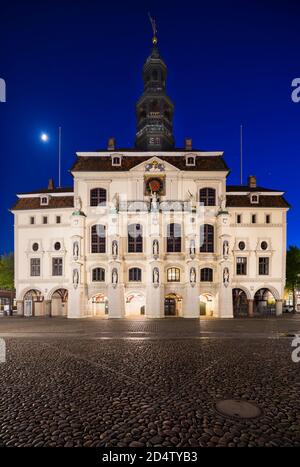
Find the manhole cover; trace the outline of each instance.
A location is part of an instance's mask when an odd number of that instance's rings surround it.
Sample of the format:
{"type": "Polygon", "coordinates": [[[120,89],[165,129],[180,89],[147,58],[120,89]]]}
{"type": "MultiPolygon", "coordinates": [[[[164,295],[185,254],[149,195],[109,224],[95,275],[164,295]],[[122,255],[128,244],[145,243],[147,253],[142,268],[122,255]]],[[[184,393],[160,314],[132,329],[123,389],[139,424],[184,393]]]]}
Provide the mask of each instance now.
{"type": "Polygon", "coordinates": [[[226,400],[218,401],[215,405],[216,410],[219,414],[230,417],[241,419],[246,419],[255,418],[261,415],[261,410],[256,404],[241,400],[228,399],[226,400]]]}

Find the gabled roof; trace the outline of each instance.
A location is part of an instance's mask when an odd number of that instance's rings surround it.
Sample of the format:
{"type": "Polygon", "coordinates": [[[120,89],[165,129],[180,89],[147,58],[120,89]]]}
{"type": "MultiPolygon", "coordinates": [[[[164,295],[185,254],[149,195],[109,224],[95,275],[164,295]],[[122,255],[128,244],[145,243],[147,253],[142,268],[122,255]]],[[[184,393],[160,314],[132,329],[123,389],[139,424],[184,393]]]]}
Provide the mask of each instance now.
{"type": "Polygon", "coordinates": [[[19,198],[15,204],[11,209],[11,211],[18,210],[26,210],[43,209],[66,208],[70,208],[74,207],[74,196],[56,196],[54,197],[50,197],[48,205],[41,205],[39,197],[31,197],[19,198]]]}
{"type": "Polygon", "coordinates": [[[226,207],[248,207],[254,209],[258,207],[275,208],[289,208],[290,206],[283,196],[279,195],[280,196],[272,195],[260,195],[258,203],[251,203],[250,197],[246,195],[226,195],[226,207]]]}

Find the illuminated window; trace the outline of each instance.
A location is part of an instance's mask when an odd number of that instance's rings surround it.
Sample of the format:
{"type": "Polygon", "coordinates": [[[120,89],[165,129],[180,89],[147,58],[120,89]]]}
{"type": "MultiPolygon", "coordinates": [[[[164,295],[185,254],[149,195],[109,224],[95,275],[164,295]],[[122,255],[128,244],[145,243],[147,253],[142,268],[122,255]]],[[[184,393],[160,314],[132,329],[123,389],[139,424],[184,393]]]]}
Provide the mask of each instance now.
{"type": "Polygon", "coordinates": [[[170,282],[179,282],[180,280],[180,269],[178,268],[169,268],[167,271],[167,281],[170,282]]]}

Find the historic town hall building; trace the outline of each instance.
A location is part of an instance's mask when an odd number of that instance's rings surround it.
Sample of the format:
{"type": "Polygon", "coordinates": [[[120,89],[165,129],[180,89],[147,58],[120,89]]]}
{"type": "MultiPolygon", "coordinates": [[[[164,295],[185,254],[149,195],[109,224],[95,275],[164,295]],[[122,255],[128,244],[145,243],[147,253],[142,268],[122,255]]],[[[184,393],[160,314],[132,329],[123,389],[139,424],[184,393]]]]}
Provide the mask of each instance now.
{"type": "Polygon", "coordinates": [[[71,172],[74,180],[73,188],[55,188],[51,179],[47,188],[35,192],[18,194],[18,200],[12,209],[15,219],[15,280],[19,315],[54,316],[64,315],[72,318],[99,316],[114,318],[142,316],[152,318],[175,316],[190,318],[205,316],[230,318],[236,315],[271,313],[281,314],[285,281],[286,217],[288,206],[282,192],[257,186],[255,176],[250,176],[246,186],[227,186],[226,181],[229,170],[221,152],[199,151],[193,148],[192,140],[187,138],[183,148],[176,148],[173,133],[173,103],[166,93],[166,66],[158,52],[157,41],[154,36],[152,50],[143,67],[144,91],[136,105],[137,129],[134,149],[119,149],[113,137],[109,140],[107,150],[77,153],[71,172]]]}

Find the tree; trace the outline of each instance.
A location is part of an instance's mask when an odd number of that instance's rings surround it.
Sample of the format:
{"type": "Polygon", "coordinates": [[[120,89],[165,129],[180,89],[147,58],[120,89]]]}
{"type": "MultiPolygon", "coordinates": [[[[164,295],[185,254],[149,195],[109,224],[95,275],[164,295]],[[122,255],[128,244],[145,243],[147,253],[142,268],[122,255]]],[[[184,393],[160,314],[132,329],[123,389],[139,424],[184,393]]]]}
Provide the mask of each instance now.
{"type": "Polygon", "coordinates": [[[300,249],[296,246],[290,246],[287,252],[286,271],[286,284],[287,288],[293,292],[293,308],[296,312],[296,292],[300,285],[300,249]]]}
{"type": "Polygon", "coordinates": [[[3,289],[14,289],[14,257],[13,253],[9,253],[11,254],[1,256],[0,259],[0,288],[3,289]]]}

